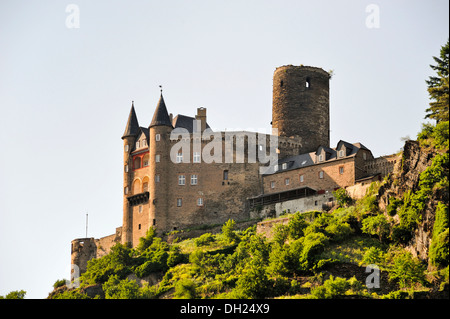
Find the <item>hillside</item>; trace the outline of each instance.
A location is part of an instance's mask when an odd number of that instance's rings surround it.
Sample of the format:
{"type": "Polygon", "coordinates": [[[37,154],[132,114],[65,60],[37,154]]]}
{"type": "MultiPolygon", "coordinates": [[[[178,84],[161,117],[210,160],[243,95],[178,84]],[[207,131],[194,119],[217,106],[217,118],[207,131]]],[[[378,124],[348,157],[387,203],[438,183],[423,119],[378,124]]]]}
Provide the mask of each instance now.
{"type": "Polygon", "coordinates": [[[448,121],[434,126],[426,126],[415,141],[405,142],[401,161],[393,173],[380,182],[373,183],[364,198],[353,202],[343,190],[336,193],[339,205],[330,212],[315,212],[288,214],[272,221],[272,230],[269,234],[260,232],[256,225],[241,231],[235,230],[235,222],[230,220],[222,228],[222,232],[217,234],[205,233],[198,237],[170,244],[155,235],[152,228],[135,249],[117,244],[109,255],[90,261],[86,272],[81,277],[81,287],[70,290],[59,280],[48,298],[314,298],[448,298],[449,265],[448,252],[449,233],[448,218],[449,183],[448,121]],[[380,276],[376,276],[378,268],[380,276]]]}

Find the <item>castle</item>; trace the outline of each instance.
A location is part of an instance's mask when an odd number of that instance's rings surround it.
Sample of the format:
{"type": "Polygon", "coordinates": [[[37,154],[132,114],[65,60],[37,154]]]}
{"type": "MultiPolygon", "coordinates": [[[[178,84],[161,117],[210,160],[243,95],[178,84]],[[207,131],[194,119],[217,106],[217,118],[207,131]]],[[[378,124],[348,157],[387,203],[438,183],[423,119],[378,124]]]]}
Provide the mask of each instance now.
{"type": "Polygon", "coordinates": [[[152,120],[148,126],[140,127],[133,102],[123,136],[123,225],[117,228],[115,234],[98,239],[90,238],[80,238],[72,241],[71,263],[78,266],[81,272],[85,271],[88,260],[106,255],[112,246],[119,242],[135,247],[150,227],[155,227],[158,233],[168,232],[203,225],[223,223],[229,219],[239,221],[279,214],[283,210],[302,211],[325,208],[333,203],[332,191],[341,188],[346,188],[356,197],[364,185],[391,172],[397,159],[393,156],[374,158],[370,150],[360,143],[339,142],[333,149],[330,145],[329,88],[330,73],[316,67],[287,65],[275,69],[273,81],[272,134],[249,132],[213,132],[208,124],[206,108],[198,108],[195,117],[180,115],[174,116],[168,112],[162,93],[156,107],[152,120]]]}

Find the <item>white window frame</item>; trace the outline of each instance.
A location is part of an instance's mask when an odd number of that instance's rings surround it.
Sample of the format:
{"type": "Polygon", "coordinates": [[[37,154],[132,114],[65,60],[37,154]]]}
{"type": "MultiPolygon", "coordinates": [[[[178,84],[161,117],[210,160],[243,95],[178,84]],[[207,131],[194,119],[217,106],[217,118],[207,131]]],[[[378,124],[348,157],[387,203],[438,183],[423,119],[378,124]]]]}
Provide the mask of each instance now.
{"type": "Polygon", "coordinates": [[[282,166],[283,171],[284,170],[287,169],[287,163],[283,163],[282,166]]]}
{"type": "Polygon", "coordinates": [[[339,157],[344,157],[344,150],[340,150],[339,153],[339,157]]]}
{"type": "Polygon", "coordinates": [[[160,134],[156,134],[155,137],[155,141],[160,141],[160,134]]]}
{"type": "Polygon", "coordinates": [[[302,184],[304,181],[304,175],[300,175],[299,179],[302,184]]]}
{"type": "Polygon", "coordinates": [[[319,171],[319,179],[323,179],[324,177],[324,171],[319,171]]]}
{"type": "Polygon", "coordinates": [[[136,144],[136,149],[140,148],[140,141],[137,141],[136,144]]]}
{"type": "Polygon", "coordinates": [[[192,174],[191,177],[191,185],[197,185],[198,183],[198,175],[196,174],[192,174]]]}
{"type": "Polygon", "coordinates": [[[182,198],[177,198],[177,207],[182,207],[182,198]]]}
{"type": "Polygon", "coordinates": [[[127,143],[124,148],[124,151],[127,152],[129,151],[129,146],[127,143]]]}
{"type": "Polygon", "coordinates": [[[185,179],[186,181],[185,175],[179,175],[178,178],[178,185],[184,186],[185,184],[185,179]]]}
{"type": "Polygon", "coordinates": [[[180,152],[178,152],[176,158],[176,163],[182,163],[183,161],[183,154],[180,152]]]}
{"type": "Polygon", "coordinates": [[[285,178],[285,185],[289,185],[290,183],[290,178],[285,178]]]}
{"type": "Polygon", "coordinates": [[[201,198],[200,196],[197,200],[197,206],[203,206],[204,205],[203,200],[202,196],[201,198]]]}
{"type": "Polygon", "coordinates": [[[160,154],[156,154],[155,157],[155,162],[158,163],[160,162],[160,154]]]}
{"type": "Polygon", "coordinates": [[[155,182],[158,183],[160,182],[160,176],[161,175],[157,174],[155,176],[155,182]]]}
{"type": "Polygon", "coordinates": [[[318,160],[320,162],[324,161],[323,160],[323,156],[324,155],[320,154],[318,160]]]}
{"type": "Polygon", "coordinates": [[[196,163],[200,163],[201,161],[201,157],[200,152],[194,152],[193,158],[193,162],[196,163]]]}
{"type": "Polygon", "coordinates": [[[270,185],[273,190],[275,187],[275,181],[271,181],[271,184],[270,185]]]}

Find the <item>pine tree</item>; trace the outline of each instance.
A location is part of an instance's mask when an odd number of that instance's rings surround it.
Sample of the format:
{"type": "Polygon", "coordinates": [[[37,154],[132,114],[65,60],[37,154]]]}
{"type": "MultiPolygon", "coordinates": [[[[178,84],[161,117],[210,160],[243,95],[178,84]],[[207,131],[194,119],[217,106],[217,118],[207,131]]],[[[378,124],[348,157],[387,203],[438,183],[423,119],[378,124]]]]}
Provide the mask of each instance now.
{"type": "Polygon", "coordinates": [[[429,66],[437,72],[437,76],[430,76],[426,82],[428,86],[428,91],[431,99],[430,106],[426,111],[427,113],[425,118],[435,119],[438,124],[441,121],[449,121],[449,40],[445,45],[441,47],[440,58],[436,57],[433,57],[437,64],[429,66]]]}

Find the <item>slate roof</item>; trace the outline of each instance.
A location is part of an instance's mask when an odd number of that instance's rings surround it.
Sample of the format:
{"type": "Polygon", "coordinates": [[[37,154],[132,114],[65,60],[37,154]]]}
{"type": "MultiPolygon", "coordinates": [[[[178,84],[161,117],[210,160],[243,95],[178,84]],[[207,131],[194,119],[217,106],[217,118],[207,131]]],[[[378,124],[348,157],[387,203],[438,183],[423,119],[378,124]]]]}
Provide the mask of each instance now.
{"type": "MultiPolygon", "coordinates": [[[[173,119],[172,124],[172,126],[175,128],[184,128],[190,132],[188,133],[193,133],[193,125],[195,118],[179,114],[173,119]]],[[[210,128],[210,127],[207,122],[206,124],[206,128],[210,128]]]]}
{"type": "Polygon", "coordinates": [[[161,95],[154,114],[151,123],[149,127],[159,126],[163,126],[163,125],[172,127],[172,125],[163,97],[161,92],[161,95]]]}
{"type": "MultiPolygon", "coordinates": [[[[270,167],[264,175],[268,175],[273,174],[279,172],[290,170],[297,169],[327,162],[339,159],[337,156],[336,148],[330,148],[321,146],[317,149],[323,148],[331,155],[324,161],[316,164],[316,156],[318,153],[318,151],[314,151],[309,153],[302,154],[280,159],[277,164],[279,168],[278,171],[274,171],[274,166],[270,167]],[[287,167],[284,169],[282,169],[282,164],[286,163],[287,167]]],[[[345,143],[345,146],[349,148],[351,152],[348,152],[344,158],[352,157],[356,155],[359,150],[362,149],[370,151],[370,150],[360,143],[356,143],[352,144],[344,141],[340,141],[337,146],[339,146],[341,142],[345,143]]]]}
{"type": "Polygon", "coordinates": [[[132,103],[132,106],[129,115],[127,123],[122,139],[129,136],[136,136],[139,132],[139,126],[137,118],[134,107],[134,103],[132,103]]]}

